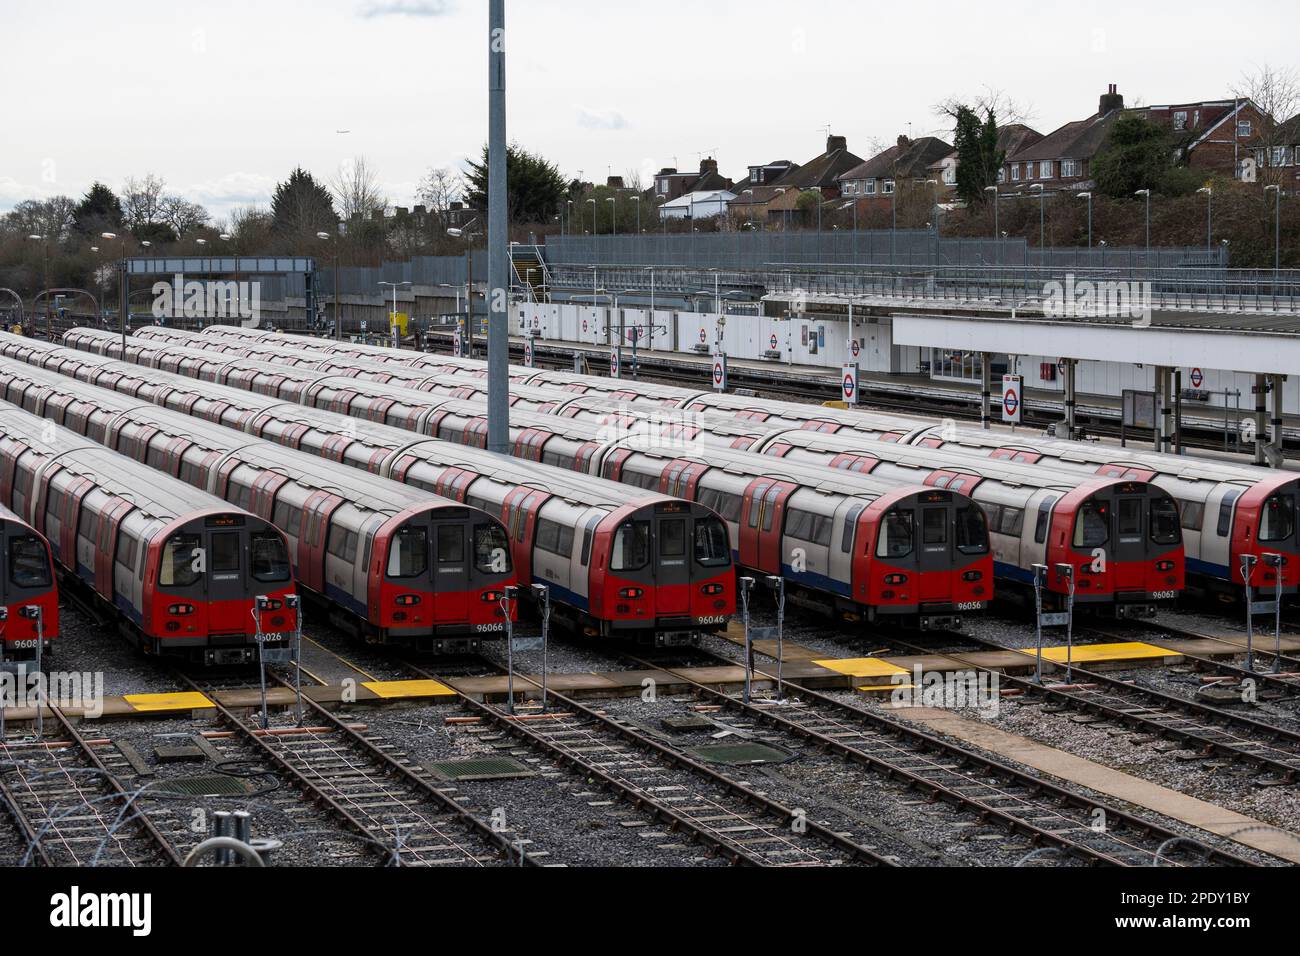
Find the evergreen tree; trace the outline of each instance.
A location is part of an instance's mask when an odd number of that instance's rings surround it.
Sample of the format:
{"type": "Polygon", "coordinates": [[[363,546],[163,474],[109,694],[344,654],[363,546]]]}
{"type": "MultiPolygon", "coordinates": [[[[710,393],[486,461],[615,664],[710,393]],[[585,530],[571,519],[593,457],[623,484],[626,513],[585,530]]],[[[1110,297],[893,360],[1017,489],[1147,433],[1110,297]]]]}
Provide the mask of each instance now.
{"type": "Polygon", "coordinates": [[[338,218],[330,190],[315,180],[311,174],[299,167],[294,169],[287,181],[278,184],[271,203],[272,228],[278,235],[294,237],[310,237],[319,232],[333,232],[337,228],[338,218]]]}
{"type": "Polygon", "coordinates": [[[78,204],[74,212],[74,229],[83,236],[96,237],[101,233],[106,231],[117,232],[123,231],[124,214],[121,201],[110,187],[96,181],[78,204]]]}
{"type": "MultiPolygon", "coordinates": [[[[507,151],[508,214],[511,222],[546,222],[559,213],[570,186],[557,167],[539,155],[531,153],[512,143],[507,151]]],[[[481,162],[471,164],[466,176],[465,191],[469,205],[480,212],[486,212],[488,204],[488,148],[484,147],[481,162]]]]}
{"type": "Polygon", "coordinates": [[[968,205],[984,202],[987,198],[986,187],[997,184],[999,171],[1005,160],[1005,152],[998,149],[999,130],[994,111],[988,110],[983,121],[971,107],[962,105],[956,108],[955,119],[956,124],[954,144],[958,157],[956,180],[956,193],[968,205]]]}

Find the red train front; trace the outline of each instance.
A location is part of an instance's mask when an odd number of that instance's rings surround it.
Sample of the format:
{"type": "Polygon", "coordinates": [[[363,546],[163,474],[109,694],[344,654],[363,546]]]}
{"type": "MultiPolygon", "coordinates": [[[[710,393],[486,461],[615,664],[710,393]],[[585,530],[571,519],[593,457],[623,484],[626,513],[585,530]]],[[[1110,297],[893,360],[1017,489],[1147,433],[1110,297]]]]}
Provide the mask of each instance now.
{"type": "Polygon", "coordinates": [[[295,587],[284,536],[268,522],[249,514],[213,512],[187,516],[151,536],[143,571],[140,610],[132,609],[144,638],[146,650],[160,655],[184,657],[210,664],[240,664],[257,660],[255,639],[260,630],[267,648],[286,649],[298,625],[298,611],[291,606],[295,587]],[[257,597],[266,598],[259,611],[257,597]]]}
{"type": "Polygon", "coordinates": [[[59,610],[52,555],[47,541],[23,520],[6,508],[0,507],[0,586],[3,590],[0,606],[0,665],[28,662],[35,660],[39,640],[44,642],[44,652],[48,653],[59,632],[59,610]],[[40,608],[40,619],[32,612],[34,608],[40,608]]]}

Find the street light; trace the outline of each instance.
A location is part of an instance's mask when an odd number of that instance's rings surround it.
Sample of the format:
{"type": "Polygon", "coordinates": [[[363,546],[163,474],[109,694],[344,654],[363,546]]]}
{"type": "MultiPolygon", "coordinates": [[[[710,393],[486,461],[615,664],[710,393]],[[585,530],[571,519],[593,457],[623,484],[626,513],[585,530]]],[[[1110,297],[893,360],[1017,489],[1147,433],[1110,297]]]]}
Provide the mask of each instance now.
{"type": "Polygon", "coordinates": [[[1087,200],[1088,230],[1088,248],[1092,249],[1092,204],[1093,196],[1092,192],[1082,192],[1077,194],[1077,198],[1087,200]]]}
{"type": "Polygon", "coordinates": [[[50,308],[50,288],[48,258],[48,241],[44,236],[33,234],[26,237],[30,240],[42,242],[43,279],[44,285],[47,338],[52,339],[52,322],[50,308]]]}
{"type": "Polygon", "coordinates": [[[933,202],[933,218],[934,230],[937,236],[940,230],[939,185],[938,180],[930,179],[925,183],[934,187],[932,192],[933,202]]]}
{"type": "MultiPolygon", "coordinates": [[[[333,298],[335,325],[335,341],[341,341],[341,305],[339,295],[340,264],[339,259],[339,244],[336,237],[324,231],[316,233],[316,237],[323,241],[332,241],[333,261],[333,298]]],[[[312,317],[313,324],[316,317],[312,317]]]]}
{"type": "Polygon", "coordinates": [[[1038,191],[1040,198],[1040,253],[1045,247],[1045,191],[1042,183],[1034,183],[1029,188],[1030,192],[1038,191]]]}
{"type": "Polygon", "coordinates": [[[999,191],[996,185],[985,186],[984,192],[993,194],[994,206],[994,231],[993,238],[996,240],[999,234],[999,191]]]}
{"type": "MultiPolygon", "coordinates": [[[[120,289],[119,294],[119,325],[122,338],[122,353],[125,358],[127,345],[127,335],[129,327],[129,284],[125,261],[125,236],[120,239],[117,234],[110,232],[103,232],[100,237],[106,240],[119,240],[120,261],[119,272],[120,289]]],[[[152,245],[148,242],[142,242],[143,246],[147,247],[152,245]]],[[[181,290],[176,290],[178,295],[181,290]]]]}
{"type": "Polygon", "coordinates": [[[1148,188],[1135,191],[1135,195],[1145,197],[1146,215],[1145,214],[1146,234],[1146,251],[1149,258],[1151,242],[1150,220],[1151,202],[1151,190],[1148,188]]]}
{"type": "Polygon", "coordinates": [[[1275,283],[1280,274],[1280,208],[1281,188],[1279,184],[1272,184],[1265,187],[1265,193],[1272,190],[1275,194],[1275,283]]]}
{"type": "Polygon", "coordinates": [[[1213,231],[1212,227],[1213,219],[1213,189],[1209,186],[1199,188],[1197,192],[1201,194],[1205,194],[1207,198],[1207,253],[1212,251],[1213,244],[1212,239],[1213,231]]]}
{"type": "Polygon", "coordinates": [[[390,323],[390,336],[396,336],[398,308],[398,289],[401,287],[411,287],[413,283],[409,281],[399,282],[384,282],[382,281],[377,284],[381,287],[391,287],[393,290],[393,308],[390,323]]]}
{"type": "Polygon", "coordinates": [[[606,201],[611,204],[611,216],[612,234],[617,237],[617,197],[608,197],[606,201]]]}

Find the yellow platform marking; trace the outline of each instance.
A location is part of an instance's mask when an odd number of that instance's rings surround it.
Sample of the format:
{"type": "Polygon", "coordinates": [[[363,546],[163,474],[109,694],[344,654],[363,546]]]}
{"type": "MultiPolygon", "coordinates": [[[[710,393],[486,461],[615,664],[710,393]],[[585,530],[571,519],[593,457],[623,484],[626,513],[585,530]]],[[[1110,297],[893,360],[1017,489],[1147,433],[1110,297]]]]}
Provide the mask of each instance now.
{"type": "MultiPolygon", "coordinates": [[[[1173,657],[1181,656],[1178,652],[1154,645],[1139,642],[1087,645],[1077,645],[1073,648],[1072,657],[1073,662],[1078,663],[1133,660],[1173,657]]],[[[1061,664],[1066,663],[1069,650],[1066,646],[1043,648],[1043,656],[1045,660],[1061,664]]],[[[1021,653],[1036,657],[1035,649],[1020,649],[1021,653]]]]}
{"type": "Polygon", "coordinates": [[[442,683],[431,680],[412,680],[414,681],[367,682],[360,685],[383,699],[450,697],[457,696],[457,692],[442,683]]]}
{"type": "Polygon", "coordinates": [[[137,712],[146,713],[179,712],[215,708],[213,702],[201,692],[182,692],[180,693],[127,695],[122,699],[137,712]]]}
{"type": "Polygon", "coordinates": [[[862,658],[860,659],[838,659],[812,661],[816,665],[847,676],[858,678],[892,677],[901,674],[911,674],[909,670],[878,658],[862,658]]]}

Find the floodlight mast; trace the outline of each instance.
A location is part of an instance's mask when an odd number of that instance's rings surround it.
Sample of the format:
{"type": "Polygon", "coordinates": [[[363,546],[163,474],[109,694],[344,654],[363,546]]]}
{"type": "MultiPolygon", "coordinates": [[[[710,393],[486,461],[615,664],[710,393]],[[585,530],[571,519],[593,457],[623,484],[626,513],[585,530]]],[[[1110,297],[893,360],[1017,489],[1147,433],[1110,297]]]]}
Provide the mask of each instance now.
{"type": "Polygon", "coordinates": [[[507,156],[505,22],[505,0],[490,0],[489,59],[489,159],[488,236],[489,281],[488,286],[489,333],[488,352],[488,450],[498,454],[508,454],[510,450],[509,389],[509,243],[507,209],[507,156]]]}

